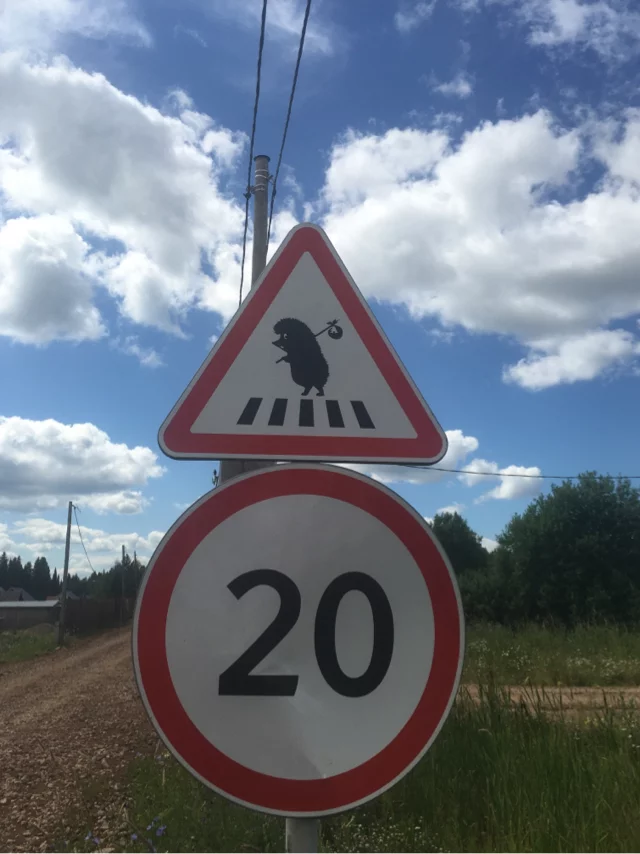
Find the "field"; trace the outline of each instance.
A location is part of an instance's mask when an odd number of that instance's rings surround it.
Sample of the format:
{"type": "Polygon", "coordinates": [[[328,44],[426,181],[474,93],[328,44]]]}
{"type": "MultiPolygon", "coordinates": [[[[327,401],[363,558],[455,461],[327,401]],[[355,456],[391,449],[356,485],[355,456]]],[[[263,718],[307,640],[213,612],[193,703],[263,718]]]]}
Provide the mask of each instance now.
{"type": "Polygon", "coordinates": [[[632,631],[614,626],[581,626],[572,631],[529,626],[513,631],[504,626],[473,626],[468,630],[463,681],[472,684],[494,680],[503,685],[568,686],[640,686],[640,631],[632,631]]]}
{"type": "MultiPolygon", "coordinates": [[[[580,685],[637,685],[640,677],[640,636],[610,627],[589,627],[570,633],[530,627],[515,633],[499,627],[476,627],[469,632],[464,682],[455,707],[438,739],[423,761],[396,787],[368,806],[322,822],[322,851],[640,851],[640,719],[632,701],[618,699],[615,691],[589,691],[593,706],[576,715],[570,701],[558,699],[557,687],[546,692],[535,686],[580,685]],[[504,686],[528,685],[515,702],[504,686]]],[[[284,821],[233,806],[198,783],[161,748],[154,757],[140,756],[128,767],[127,837],[120,837],[120,848],[131,851],[278,851],[283,849],[284,821]]],[[[86,827],[89,842],[79,843],[82,851],[90,844],[94,830],[86,827]]]]}
{"type": "Polygon", "coordinates": [[[57,631],[52,627],[46,627],[46,630],[40,631],[32,629],[8,632],[0,632],[0,664],[23,661],[51,651],[57,646],[57,631]]]}

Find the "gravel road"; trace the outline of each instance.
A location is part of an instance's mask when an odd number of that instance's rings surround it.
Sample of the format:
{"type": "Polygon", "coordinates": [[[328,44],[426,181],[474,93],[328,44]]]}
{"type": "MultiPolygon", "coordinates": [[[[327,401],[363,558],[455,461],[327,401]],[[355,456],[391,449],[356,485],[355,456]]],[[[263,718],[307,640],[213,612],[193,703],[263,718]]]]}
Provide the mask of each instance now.
{"type": "Polygon", "coordinates": [[[75,809],[82,809],[92,785],[106,782],[116,789],[120,772],[138,751],[149,753],[157,740],[139,699],[132,672],[129,628],[112,631],[33,660],[9,665],[0,665],[0,851],[45,851],[53,832],[61,828],[61,819],[75,809]]]}

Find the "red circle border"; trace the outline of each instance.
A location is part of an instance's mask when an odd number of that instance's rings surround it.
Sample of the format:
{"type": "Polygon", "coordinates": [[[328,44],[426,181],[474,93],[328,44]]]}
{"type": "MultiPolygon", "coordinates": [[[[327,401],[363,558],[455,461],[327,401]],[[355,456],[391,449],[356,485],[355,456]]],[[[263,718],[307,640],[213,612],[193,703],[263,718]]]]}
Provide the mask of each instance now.
{"type": "Polygon", "coordinates": [[[446,717],[458,682],[462,653],[462,612],[453,575],[427,526],[419,521],[391,491],[366,478],[326,466],[293,464],[254,473],[215,490],[182,518],[159,545],[150,562],[135,617],[133,646],[140,692],[155,727],[180,760],[213,789],[256,809],[288,815],[338,812],[374,797],[404,774],[424,752],[446,717]],[[431,598],[434,618],[434,648],[432,665],[425,689],[410,719],[391,742],[362,765],[331,777],[314,780],[285,779],[254,771],[227,756],[204,737],[188,716],[175,691],[166,654],[166,620],[173,590],[181,571],[190,555],[206,535],[230,516],[255,503],[282,496],[303,494],[321,496],[347,502],[374,516],[400,538],[420,568],[431,598]]]}

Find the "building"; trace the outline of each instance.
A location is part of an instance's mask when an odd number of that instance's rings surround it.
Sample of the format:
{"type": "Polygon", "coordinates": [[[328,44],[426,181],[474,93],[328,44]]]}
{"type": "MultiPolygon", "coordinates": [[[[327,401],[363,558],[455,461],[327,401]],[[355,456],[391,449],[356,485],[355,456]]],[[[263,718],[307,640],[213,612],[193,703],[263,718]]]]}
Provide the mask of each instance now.
{"type": "Polygon", "coordinates": [[[28,591],[20,587],[10,587],[0,595],[0,601],[5,602],[11,602],[34,601],[34,599],[28,591]]]}
{"type": "MultiPolygon", "coordinates": [[[[67,589],[66,598],[68,600],[73,600],[75,601],[80,599],[80,597],[71,591],[67,589]]],[[[62,594],[51,595],[46,597],[47,601],[58,601],[62,599],[62,594]]]]}
{"type": "Polygon", "coordinates": [[[12,631],[29,628],[33,626],[45,623],[55,624],[59,618],[60,603],[56,601],[37,601],[32,599],[28,601],[0,601],[0,631],[12,631]]]}

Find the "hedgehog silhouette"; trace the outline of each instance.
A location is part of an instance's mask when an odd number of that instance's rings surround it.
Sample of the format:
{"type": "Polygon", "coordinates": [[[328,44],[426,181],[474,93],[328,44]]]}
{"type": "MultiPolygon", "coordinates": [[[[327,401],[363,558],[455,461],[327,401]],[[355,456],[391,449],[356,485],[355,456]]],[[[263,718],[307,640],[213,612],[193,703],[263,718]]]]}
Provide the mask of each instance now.
{"type": "Polygon", "coordinates": [[[287,354],[278,361],[286,361],[290,365],[292,381],[303,388],[302,395],[307,395],[313,387],[317,389],[317,396],[324,396],[324,387],[329,377],[329,368],[316,337],[309,327],[303,322],[294,318],[283,318],[274,325],[274,332],[280,337],[272,343],[287,354]]]}

